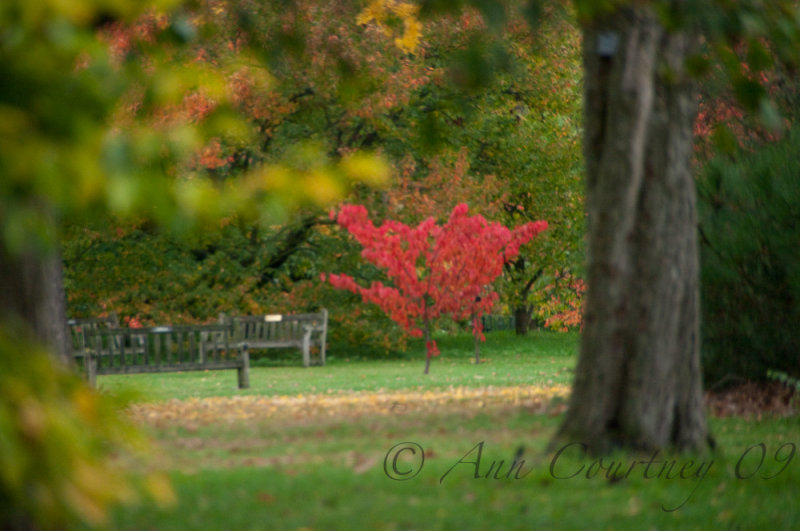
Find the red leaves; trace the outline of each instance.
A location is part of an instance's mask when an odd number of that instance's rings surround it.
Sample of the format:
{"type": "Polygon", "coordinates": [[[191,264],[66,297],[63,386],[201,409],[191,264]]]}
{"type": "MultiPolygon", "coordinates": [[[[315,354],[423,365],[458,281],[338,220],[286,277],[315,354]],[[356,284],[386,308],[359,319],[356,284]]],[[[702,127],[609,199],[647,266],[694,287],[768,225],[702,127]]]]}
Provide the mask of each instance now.
{"type": "MultiPolygon", "coordinates": [[[[490,310],[498,297],[491,289],[491,285],[502,272],[503,264],[517,256],[522,245],[547,228],[545,221],[532,222],[511,230],[498,223],[491,223],[479,215],[469,216],[467,204],[459,204],[453,210],[447,223],[439,227],[431,217],[414,227],[390,220],[377,228],[369,219],[367,209],[361,205],[344,205],[335,218],[364,248],[362,257],[385,270],[392,287],[376,281],[369,288],[358,285],[349,275],[322,275],[332,286],[360,294],[363,301],[376,304],[393,320],[413,336],[422,336],[422,326],[446,314],[457,320],[472,319],[474,333],[483,340],[479,317],[490,310]]],[[[434,342],[426,337],[428,357],[438,355],[438,350],[434,342]]]]}
{"type": "Polygon", "coordinates": [[[543,318],[547,316],[544,324],[546,328],[565,332],[571,328],[582,327],[582,303],[586,288],[584,281],[569,274],[559,274],[553,283],[545,287],[544,291],[550,293],[538,306],[537,314],[543,318]],[[558,282],[562,282],[561,287],[563,289],[558,289],[558,282]],[[565,286],[562,281],[566,281],[565,286]]]}
{"type": "Polygon", "coordinates": [[[437,343],[433,340],[426,342],[426,348],[429,357],[432,356],[437,356],[441,353],[440,352],[436,344],[437,343]]]}
{"type": "Polygon", "coordinates": [[[127,327],[132,328],[141,328],[144,326],[141,322],[137,317],[133,316],[126,316],[123,320],[123,321],[127,327]]]}

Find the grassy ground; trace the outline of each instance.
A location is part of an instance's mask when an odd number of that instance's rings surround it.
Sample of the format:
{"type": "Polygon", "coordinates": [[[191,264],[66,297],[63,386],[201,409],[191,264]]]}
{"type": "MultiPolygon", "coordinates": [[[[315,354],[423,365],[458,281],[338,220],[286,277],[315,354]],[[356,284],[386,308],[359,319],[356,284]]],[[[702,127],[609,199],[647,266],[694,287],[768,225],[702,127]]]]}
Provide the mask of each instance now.
{"type": "Polygon", "coordinates": [[[116,511],[112,529],[629,529],[793,529],[800,523],[800,463],[794,451],[800,440],[799,418],[715,418],[710,421],[719,446],[715,453],[703,456],[619,456],[599,462],[581,455],[576,447],[546,448],[564,409],[564,383],[570,383],[577,347],[576,335],[539,334],[525,340],[492,334],[483,348],[488,364],[472,365],[469,337],[442,341],[442,357],[432,365],[431,376],[422,376],[423,358],[377,362],[334,360],[323,368],[262,367],[251,373],[252,390],[236,391],[232,372],[99,378],[107,389],[133,388],[149,399],[135,405],[131,413],[157,439],[160,464],[169,469],[180,499],[172,508],[132,507],[116,511]]]}
{"type": "Polygon", "coordinates": [[[424,344],[413,340],[403,360],[362,360],[354,351],[351,356],[333,356],[324,367],[303,368],[297,351],[276,351],[276,355],[259,359],[255,352],[250,377],[250,389],[238,391],[235,371],[220,371],[173,373],[150,375],[112,375],[98,377],[100,389],[131,390],[147,401],[239,395],[295,395],[299,393],[335,393],[351,391],[386,391],[408,389],[441,389],[453,386],[479,387],[492,386],[571,384],[577,349],[577,335],[536,332],[522,341],[509,331],[488,334],[487,342],[482,344],[481,364],[475,365],[472,336],[441,337],[437,341],[442,355],[433,359],[429,376],[424,376],[424,344]]]}

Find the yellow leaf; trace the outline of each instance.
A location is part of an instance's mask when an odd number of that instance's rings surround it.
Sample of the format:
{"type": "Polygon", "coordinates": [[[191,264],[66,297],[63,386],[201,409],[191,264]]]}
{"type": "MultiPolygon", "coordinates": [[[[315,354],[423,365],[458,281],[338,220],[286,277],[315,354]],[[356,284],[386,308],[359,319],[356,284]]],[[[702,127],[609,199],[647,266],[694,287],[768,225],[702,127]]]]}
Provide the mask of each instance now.
{"type": "Polygon", "coordinates": [[[356,181],[365,183],[374,186],[381,186],[387,184],[390,178],[390,170],[389,166],[383,158],[375,155],[369,155],[361,153],[357,153],[348,156],[342,160],[341,167],[347,176],[356,181]]]}
{"type": "Polygon", "coordinates": [[[404,20],[404,33],[402,37],[395,40],[395,45],[405,52],[412,53],[415,51],[420,39],[421,33],[421,25],[418,20],[411,18],[404,20]]]}
{"type": "Polygon", "coordinates": [[[359,13],[356,19],[356,23],[360,25],[368,24],[370,22],[374,20],[377,24],[382,24],[386,16],[385,11],[384,0],[373,0],[359,13]]]}
{"type": "Polygon", "coordinates": [[[305,188],[304,192],[316,203],[320,205],[329,205],[340,199],[344,194],[344,190],[342,186],[329,172],[322,170],[314,170],[308,176],[305,181],[305,188]]]}

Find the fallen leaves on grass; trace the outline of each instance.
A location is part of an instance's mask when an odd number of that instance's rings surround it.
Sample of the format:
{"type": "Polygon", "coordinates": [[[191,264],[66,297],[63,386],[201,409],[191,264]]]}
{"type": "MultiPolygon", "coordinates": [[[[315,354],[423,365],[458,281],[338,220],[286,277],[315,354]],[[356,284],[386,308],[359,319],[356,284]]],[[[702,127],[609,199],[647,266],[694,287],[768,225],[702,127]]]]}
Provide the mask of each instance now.
{"type": "MultiPolygon", "coordinates": [[[[380,392],[346,392],[338,394],[308,394],[269,396],[248,396],[196,398],[155,403],[142,403],[131,406],[130,412],[134,420],[157,426],[182,426],[190,429],[217,423],[274,419],[287,420],[304,420],[348,418],[370,415],[409,415],[458,409],[463,412],[477,412],[484,409],[525,408],[532,412],[556,415],[563,413],[570,388],[564,384],[545,387],[533,386],[487,387],[451,387],[443,390],[380,392]]],[[[788,415],[797,413],[798,400],[794,399],[791,390],[778,384],[754,384],[750,383],[724,392],[706,394],[706,403],[713,416],[759,416],[763,414],[788,415]]]]}
{"type": "Polygon", "coordinates": [[[334,395],[326,394],[300,394],[293,396],[245,396],[179,400],[157,403],[134,404],[130,411],[134,420],[157,426],[162,425],[182,426],[191,428],[223,422],[251,421],[269,419],[301,420],[319,418],[354,417],[365,415],[410,415],[415,413],[439,411],[450,408],[456,408],[462,411],[489,408],[522,407],[541,413],[547,412],[554,398],[566,398],[569,392],[569,386],[558,385],[547,387],[528,386],[496,387],[490,386],[478,388],[455,387],[442,390],[392,392],[353,392],[334,395]]]}
{"type": "Polygon", "coordinates": [[[800,409],[800,397],[793,389],[778,382],[748,382],[723,391],[706,393],[706,403],[711,414],[717,417],[727,417],[731,416],[759,418],[763,415],[780,416],[788,416],[797,414],[800,409]]]}

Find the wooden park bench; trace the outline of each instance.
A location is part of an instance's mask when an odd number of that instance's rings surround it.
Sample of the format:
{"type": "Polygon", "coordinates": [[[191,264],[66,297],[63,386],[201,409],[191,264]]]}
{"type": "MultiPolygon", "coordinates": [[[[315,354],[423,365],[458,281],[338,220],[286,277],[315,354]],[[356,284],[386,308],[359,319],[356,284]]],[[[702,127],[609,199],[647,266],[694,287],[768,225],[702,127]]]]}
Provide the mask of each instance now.
{"type": "Polygon", "coordinates": [[[320,313],[285,315],[278,314],[251,316],[228,316],[220,313],[219,320],[221,324],[232,326],[234,341],[246,343],[249,349],[289,348],[294,347],[301,349],[303,360],[303,365],[307,367],[311,364],[312,347],[317,347],[315,364],[324,365],[326,353],[327,322],[328,318],[327,310],[323,309],[320,313]]]}
{"type": "Polygon", "coordinates": [[[179,326],[163,326],[148,328],[115,328],[97,329],[90,338],[92,347],[85,363],[89,383],[94,386],[98,374],[124,374],[231,369],[238,370],[238,385],[240,389],[249,387],[249,357],[247,345],[234,342],[232,338],[231,327],[223,325],[183,325],[179,326]]]}

